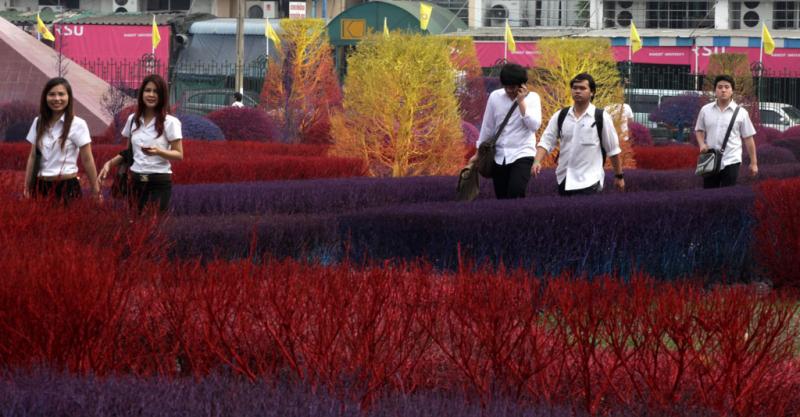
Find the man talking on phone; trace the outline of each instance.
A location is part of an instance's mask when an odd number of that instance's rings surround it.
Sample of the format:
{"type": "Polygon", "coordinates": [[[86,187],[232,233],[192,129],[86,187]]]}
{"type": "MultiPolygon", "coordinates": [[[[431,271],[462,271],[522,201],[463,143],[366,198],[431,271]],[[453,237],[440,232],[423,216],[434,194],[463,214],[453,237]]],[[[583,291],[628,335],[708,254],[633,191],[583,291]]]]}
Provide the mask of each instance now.
{"type": "MultiPolygon", "coordinates": [[[[503,121],[508,117],[507,123],[502,129],[496,143],[496,150],[492,172],[492,179],[497,199],[524,198],[530,177],[536,142],[535,133],[541,124],[541,102],[538,94],[530,91],[526,85],[528,81],[527,70],[518,64],[505,64],[501,69],[499,78],[502,88],[493,91],[488,99],[478,140],[476,146],[480,147],[481,143],[491,140],[501,128],[503,121]],[[512,111],[514,104],[517,109],[512,111]]],[[[477,155],[469,162],[474,164],[477,155]]]]}

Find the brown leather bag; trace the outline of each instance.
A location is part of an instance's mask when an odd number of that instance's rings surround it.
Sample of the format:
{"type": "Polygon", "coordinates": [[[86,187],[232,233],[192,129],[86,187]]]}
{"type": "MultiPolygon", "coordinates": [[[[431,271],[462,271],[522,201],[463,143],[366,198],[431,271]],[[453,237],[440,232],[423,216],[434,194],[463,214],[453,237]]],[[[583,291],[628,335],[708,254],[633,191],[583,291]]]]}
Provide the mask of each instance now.
{"type": "Polygon", "coordinates": [[[514,111],[518,105],[516,99],[496,132],[493,138],[480,144],[477,152],[478,156],[476,164],[478,172],[485,178],[491,178],[493,175],[493,165],[496,152],[496,143],[514,111]]]}

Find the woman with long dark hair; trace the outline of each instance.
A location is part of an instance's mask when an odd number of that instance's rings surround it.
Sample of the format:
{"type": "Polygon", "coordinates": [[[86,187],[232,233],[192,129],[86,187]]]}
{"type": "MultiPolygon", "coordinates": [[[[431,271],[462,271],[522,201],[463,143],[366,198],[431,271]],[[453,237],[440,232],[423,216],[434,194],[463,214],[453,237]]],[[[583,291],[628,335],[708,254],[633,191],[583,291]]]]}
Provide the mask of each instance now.
{"type": "MultiPolygon", "coordinates": [[[[144,78],[138,92],[136,111],[126,121],[122,134],[132,152],[133,165],[129,168],[132,175],[132,183],[130,196],[140,211],[148,204],[157,204],[160,211],[164,212],[168,209],[172,186],[170,161],[183,159],[181,123],[177,118],[169,114],[169,96],[167,84],[161,76],[153,74],[144,78]]],[[[111,168],[120,164],[124,159],[123,155],[118,155],[105,163],[100,172],[100,179],[104,180],[111,168]]]]}
{"type": "Polygon", "coordinates": [[[99,197],[100,190],[94,160],[91,149],[91,138],[87,123],[81,118],[74,115],[72,88],[66,79],[58,77],[49,80],[43,88],[40,101],[39,116],[35,118],[26,139],[32,144],[26,166],[24,196],[52,196],[66,203],[81,196],[81,188],[78,178],[77,159],[79,155],[88,176],[93,195],[99,197]]]}

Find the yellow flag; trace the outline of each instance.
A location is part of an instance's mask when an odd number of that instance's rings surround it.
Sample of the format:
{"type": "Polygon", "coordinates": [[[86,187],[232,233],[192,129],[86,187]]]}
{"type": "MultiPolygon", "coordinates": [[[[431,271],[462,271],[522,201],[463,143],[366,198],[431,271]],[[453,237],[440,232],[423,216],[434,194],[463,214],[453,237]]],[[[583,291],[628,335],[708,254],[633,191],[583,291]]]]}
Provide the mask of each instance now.
{"type": "Polygon", "coordinates": [[[432,11],[432,6],[421,2],[420,5],[420,15],[419,17],[421,30],[427,30],[431,15],[432,11]]]}
{"type": "Polygon", "coordinates": [[[280,43],[281,43],[280,39],[267,18],[265,18],[265,35],[268,39],[272,40],[276,47],[280,48],[280,43]]]}
{"type": "Polygon", "coordinates": [[[41,19],[38,13],[37,14],[37,32],[40,33],[42,38],[49,41],[55,41],[55,38],[41,19]]]}
{"type": "Polygon", "coordinates": [[[635,25],[633,21],[631,21],[630,44],[632,53],[636,52],[642,48],[642,42],[635,25]]]}
{"type": "Polygon", "coordinates": [[[505,38],[507,46],[507,49],[512,52],[516,52],[516,45],[508,20],[506,20],[505,29],[505,38]]]}
{"type": "Polygon", "coordinates": [[[388,38],[389,36],[389,31],[386,17],[384,17],[384,21],[383,32],[384,36],[388,38]]]}
{"type": "Polygon", "coordinates": [[[152,25],[152,46],[153,50],[155,50],[160,42],[161,40],[159,31],[156,22],[155,16],[153,14],[152,25]]]}
{"type": "Polygon", "coordinates": [[[772,55],[775,49],[775,43],[765,24],[762,24],[762,41],[764,53],[768,55],[772,55]]]}

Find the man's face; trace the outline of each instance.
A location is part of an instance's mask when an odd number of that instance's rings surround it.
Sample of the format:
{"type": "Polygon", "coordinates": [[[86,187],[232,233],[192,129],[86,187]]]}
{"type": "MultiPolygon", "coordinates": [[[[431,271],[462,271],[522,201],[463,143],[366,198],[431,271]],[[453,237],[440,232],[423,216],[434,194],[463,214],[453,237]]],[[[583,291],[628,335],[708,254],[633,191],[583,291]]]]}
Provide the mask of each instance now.
{"type": "Polygon", "coordinates": [[[571,89],[572,98],[576,104],[581,104],[586,103],[591,101],[592,94],[590,89],[588,80],[581,80],[573,83],[571,89]]]}
{"type": "Polygon", "coordinates": [[[517,97],[520,87],[519,85],[506,85],[502,86],[504,87],[506,93],[510,98],[515,99],[517,97]]]}
{"type": "Polygon", "coordinates": [[[726,81],[719,81],[716,85],[715,90],[715,94],[716,98],[720,100],[727,101],[731,99],[733,93],[733,89],[730,82],[726,81]]]}

